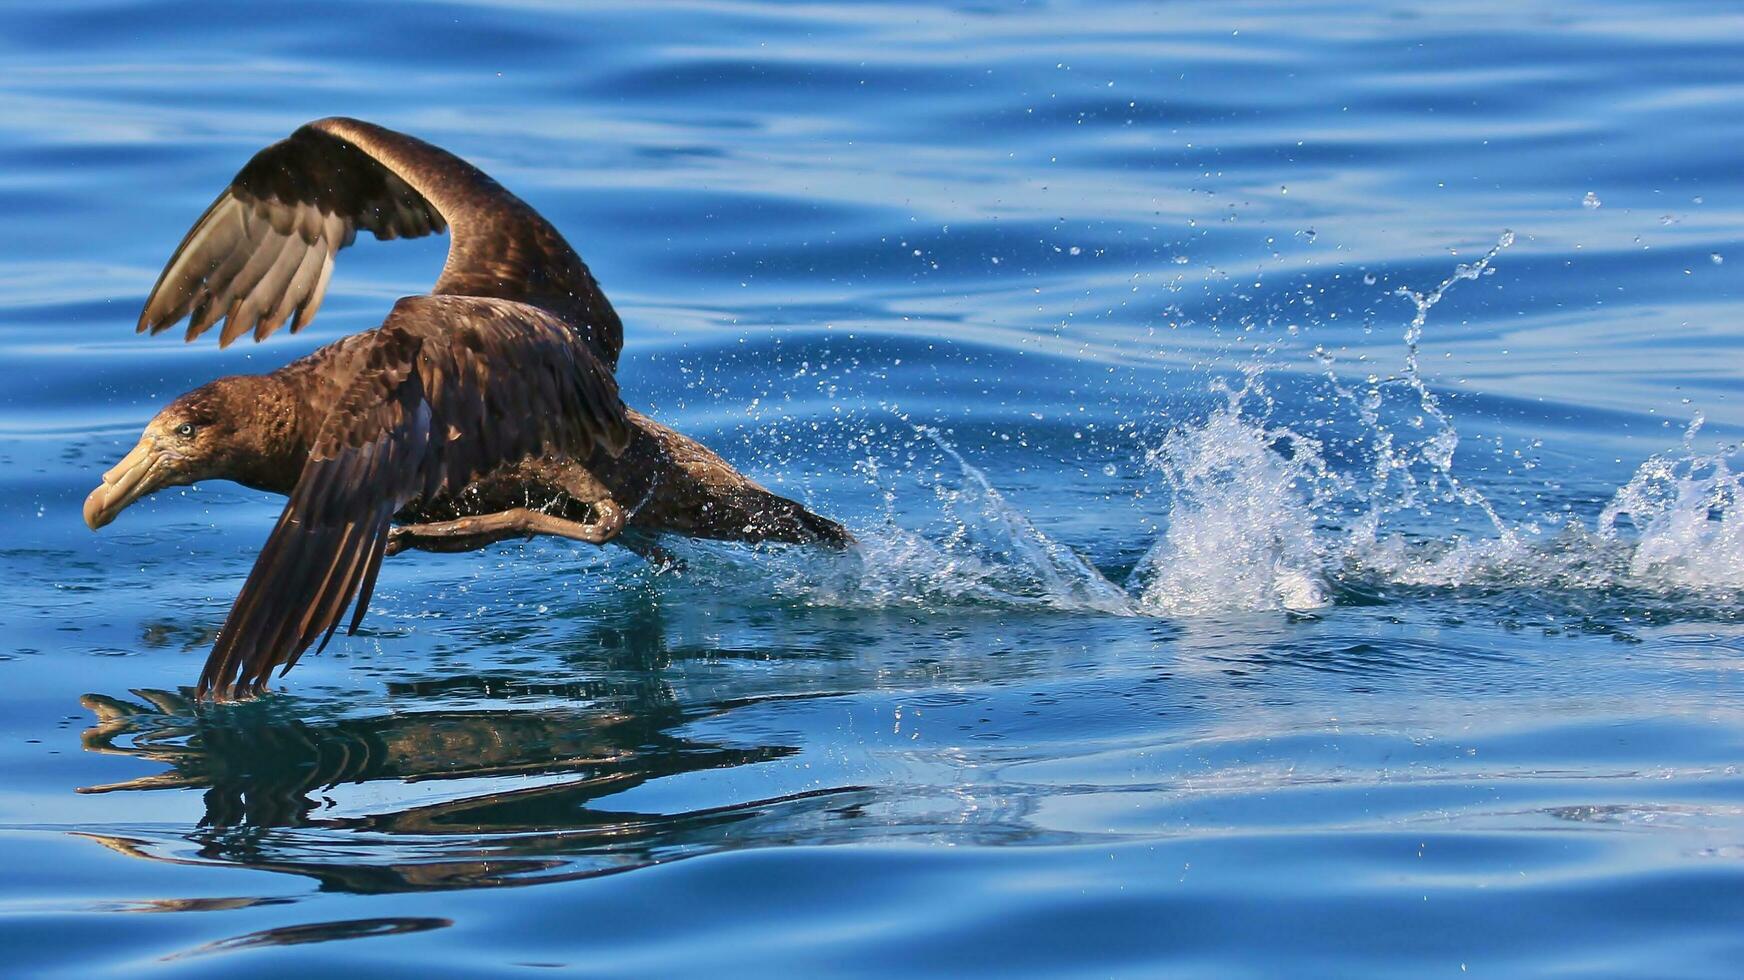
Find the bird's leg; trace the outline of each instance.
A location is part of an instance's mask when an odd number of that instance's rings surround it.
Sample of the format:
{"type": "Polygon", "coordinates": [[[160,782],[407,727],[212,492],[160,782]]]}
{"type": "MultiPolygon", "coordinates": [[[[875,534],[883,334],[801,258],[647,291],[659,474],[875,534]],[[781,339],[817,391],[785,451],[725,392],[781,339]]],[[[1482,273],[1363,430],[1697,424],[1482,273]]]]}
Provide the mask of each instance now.
{"type": "Polygon", "coordinates": [[[578,522],[526,508],[520,508],[440,522],[404,525],[391,529],[386,552],[391,555],[409,549],[437,552],[454,552],[474,550],[510,538],[549,535],[602,545],[612,540],[624,527],[626,518],[622,507],[609,497],[591,502],[596,517],[590,522],[578,522]]]}

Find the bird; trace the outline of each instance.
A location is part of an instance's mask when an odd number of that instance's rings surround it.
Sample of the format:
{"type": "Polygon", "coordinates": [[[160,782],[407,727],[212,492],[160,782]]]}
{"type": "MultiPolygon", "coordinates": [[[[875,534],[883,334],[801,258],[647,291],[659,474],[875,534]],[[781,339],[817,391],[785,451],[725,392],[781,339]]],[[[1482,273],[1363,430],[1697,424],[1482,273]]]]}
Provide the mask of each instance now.
{"type": "Polygon", "coordinates": [[[384,557],[407,550],[466,551],[512,537],[551,535],[600,544],[618,542],[653,560],[667,560],[657,534],[848,547],[855,539],[844,527],[758,485],[699,443],[624,405],[615,375],[624,326],[586,265],[549,221],[486,174],[447,150],[382,126],[344,116],[310,122],[255,154],[188,231],[146,299],[136,331],[157,336],[186,318],[189,343],[216,327],[221,348],[250,333],[258,343],[288,323],[293,334],[312,321],[327,290],[336,255],[365,230],[382,240],[449,232],[447,260],[429,294],[400,298],[378,327],[337,340],[268,374],[224,376],[172,400],[148,422],[138,442],[86,498],[83,519],[97,531],[137,500],[164,488],[220,478],[289,498],[214,641],[194,694],[201,700],[241,700],[264,693],[273,670],[285,675],[311,647],[324,648],[350,609],[349,633],[356,632],[368,607],[384,557]]]}

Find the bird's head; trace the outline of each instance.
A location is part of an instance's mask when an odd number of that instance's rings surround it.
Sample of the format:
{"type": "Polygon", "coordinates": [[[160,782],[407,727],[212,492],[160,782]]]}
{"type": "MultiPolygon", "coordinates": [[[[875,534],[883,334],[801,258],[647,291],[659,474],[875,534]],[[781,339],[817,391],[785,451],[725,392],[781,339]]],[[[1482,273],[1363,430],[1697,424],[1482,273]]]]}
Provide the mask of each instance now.
{"type": "Polygon", "coordinates": [[[262,465],[262,437],[275,427],[263,424],[263,414],[271,411],[273,401],[262,388],[263,377],[240,376],[219,379],[176,398],[148,423],[138,443],[124,458],[102,476],[102,483],[87,498],[83,511],[85,522],[94,530],[102,528],[134,502],[163,488],[187,485],[210,479],[229,479],[255,486],[264,482],[253,478],[262,465]]]}

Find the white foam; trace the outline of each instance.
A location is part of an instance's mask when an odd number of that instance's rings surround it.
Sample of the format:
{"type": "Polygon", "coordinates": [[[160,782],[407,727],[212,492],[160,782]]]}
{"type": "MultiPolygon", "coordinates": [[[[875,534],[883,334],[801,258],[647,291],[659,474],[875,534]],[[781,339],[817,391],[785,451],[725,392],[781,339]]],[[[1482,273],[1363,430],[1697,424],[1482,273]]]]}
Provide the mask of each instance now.
{"type": "Polygon", "coordinates": [[[1703,421],[1699,415],[1688,429],[1680,452],[1652,456],[1616,494],[1598,517],[1598,535],[1609,541],[1627,540],[1624,518],[1636,529],[1634,545],[1627,564],[1631,577],[1662,582],[1700,591],[1744,590],[1744,473],[1736,470],[1741,447],[1728,446],[1711,453],[1698,453],[1693,446],[1703,421]]]}
{"type": "Polygon", "coordinates": [[[1243,405],[1255,380],[1250,376],[1248,386],[1227,393],[1227,399],[1203,424],[1173,429],[1149,458],[1167,482],[1171,498],[1167,528],[1138,564],[1128,585],[1137,593],[1139,609],[1154,615],[1194,614],[1229,610],[1310,609],[1327,604],[1326,553],[1314,530],[1316,505],[1328,476],[1317,443],[1286,429],[1270,429],[1242,417],[1243,405]],[[1292,451],[1288,459],[1274,447],[1287,442],[1292,451]]]}

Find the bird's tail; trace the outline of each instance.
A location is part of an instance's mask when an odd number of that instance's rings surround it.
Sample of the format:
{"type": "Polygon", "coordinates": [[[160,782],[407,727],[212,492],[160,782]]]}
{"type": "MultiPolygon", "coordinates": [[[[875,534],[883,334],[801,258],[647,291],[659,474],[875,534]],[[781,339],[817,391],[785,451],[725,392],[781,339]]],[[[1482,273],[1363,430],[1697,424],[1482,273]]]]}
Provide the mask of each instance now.
{"type": "Polygon", "coordinates": [[[769,493],[767,498],[754,512],[758,517],[748,528],[751,540],[768,540],[788,543],[816,545],[844,549],[856,543],[855,537],[840,523],[815,513],[798,502],[769,493]]]}

